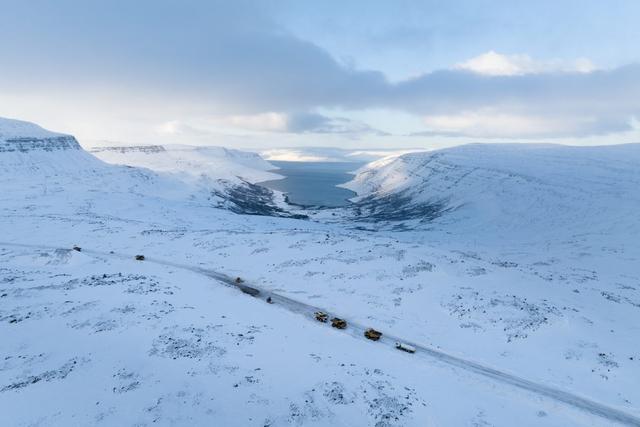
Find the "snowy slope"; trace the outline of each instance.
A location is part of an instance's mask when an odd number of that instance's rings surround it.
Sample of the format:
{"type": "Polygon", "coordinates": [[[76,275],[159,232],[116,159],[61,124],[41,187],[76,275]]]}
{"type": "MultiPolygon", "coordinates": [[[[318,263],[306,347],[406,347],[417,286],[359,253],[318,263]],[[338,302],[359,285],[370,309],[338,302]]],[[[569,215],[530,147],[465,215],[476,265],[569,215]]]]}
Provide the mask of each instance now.
{"type": "Polygon", "coordinates": [[[168,176],[195,187],[211,195],[211,202],[218,206],[238,213],[279,216],[297,216],[288,212],[283,193],[271,191],[254,183],[281,178],[281,176],[268,171],[278,169],[255,153],[218,147],[199,147],[179,145],[157,146],[136,146],[102,147],[92,149],[93,154],[108,163],[147,168],[157,173],[168,176]]]}
{"type": "MultiPolygon", "coordinates": [[[[195,195],[202,192],[194,187],[188,187],[172,179],[157,174],[148,170],[109,165],[98,159],[83,149],[73,136],[50,132],[32,123],[6,119],[1,119],[0,124],[0,184],[4,191],[0,197],[13,197],[9,194],[14,192],[34,198],[46,193],[60,193],[64,197],[68,190],[75,190],[75,197],[82,198],[88,191],[98,188],[109,189],[112,193],[127,194],[143,194],[154,197],[184,200],[185,194],[195,195]]],[[[202,194],[198,196],[203,199],[207,196],[202,194]]]]}
{"type": "Polygon", "coordinates": [[[407,216],[418,219],[436,217],[442,222],[455,225],[454,230],[518,235],[523,234],[550,233],[618,227],[618,231],[638,231],[637,209],[640,204],[640,144],[616,146],[584,147],[526,144],[475,144],[430,152],[414,153],[379,160],[363,167],[352,181],[344,186],[358,193],[358,200],[373,211],[379,210],[383,220],[386,208],[397,212],[403,208],[407,210],[407,216]],[[422,206],[427,214],[419,209],[411,210],[410,206],[422,206]]]}
{"type": "Polygon", "coordinates": [[[207,181],[211,183],[221,179],[227,180],[246,181],[253,183],[279,178],[278,175],[268,172],[277,168],[266,161],[256,153],[247,152],[219,147],[198,147],[178,145],[169,145],[165,146],[141,146],[97,147],[90,151],[101,159],[109,163],[120,164],[149,168],[155,171],[174,174],[187,181],[207,181]]]}
{"type": "Polygon", "coordinates": [[[31,123],[2,118],[0,130],[0,182],[5,192],[30,190],[32,197],[49,192],[64,192],[65,188],[83,188],[78,196],[84,195],[89,190],[97,187],[108,189],[113,193],[144,195],[161,199],[184,200],[233,210],[238,212],[284,216],[290,215],[279,206],[283,196],[251,183],[280,177],[268,171],[275,168],[256,154],[216,147],[154,146],[103,148],[95,151],[103,160],[82,149],[74,137],[47,131],[31,123]]]}
{"type": "Polygon", "coordinates": [[[48,131],[32,123],[28,122],[4,118],[0,117],[0,152],[13,152],[44,151],[81,150],[76,140],[71,136],[48,131]]]}
{"type": "Polygon", "coordinates": [[[0,117],[0,141],[7,145],[12,140],[24,138],[40,139],[66,137],[70,136],[46,130],[39,126],[33,123],[24,121],[0,117]]]}

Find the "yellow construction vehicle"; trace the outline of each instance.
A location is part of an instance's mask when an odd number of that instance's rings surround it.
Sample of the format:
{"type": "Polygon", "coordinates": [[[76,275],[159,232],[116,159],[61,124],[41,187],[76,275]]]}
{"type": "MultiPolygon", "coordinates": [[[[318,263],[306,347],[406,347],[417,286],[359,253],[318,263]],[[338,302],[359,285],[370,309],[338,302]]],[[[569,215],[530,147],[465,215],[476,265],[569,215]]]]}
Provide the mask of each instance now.
{"type": "Polygon", "coordinates": [[[336,317],[336,318],[331,319],[332,328],[333,327],[339,329],[345,329],[347,326],[347,322],[344,320],[336,317]]]}
{"type": "Polygon", "coordinates": [[[364,333],[364,336],[369,339],[374,341],[378,341],[382,335],[382,333],[372,328],[368,328],[364,333]]]}

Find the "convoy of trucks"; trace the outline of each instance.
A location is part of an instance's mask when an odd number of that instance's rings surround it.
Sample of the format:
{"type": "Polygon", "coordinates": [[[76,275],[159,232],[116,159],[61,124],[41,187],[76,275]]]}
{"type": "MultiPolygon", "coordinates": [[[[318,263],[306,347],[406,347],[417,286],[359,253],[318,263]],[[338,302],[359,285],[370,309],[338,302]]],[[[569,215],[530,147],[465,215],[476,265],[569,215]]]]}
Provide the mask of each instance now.
{"type": "MultiPolygon", "coordinates": [[[[382,337],[382,333],[372,328],[365,329],[364,335],[368,340],[378,341],[382,337]]],[[[337,317],[333,317],[331,320],[331,326],[338,329],[347,329],[347,321],[337,317]]],[[[395,344],[395,348],[402,351],[410,353],[415,353],[416,349],[415,347],[406,343],[396,342],[395,344]]],[[[236,277],[234,281],[243,292],[251,294],[253,296],[260,295],[256,288],[254,293],[246,291],[249,289],[253,290],[255,289],[240,285],[245,282],[242,278],[236,277]]],[[[317,311],[313,314],[316,320],[323,323],[327,323],[329,319],[329,315],[326,313],[321,311],[317,311]]],[[[136,255],[135,260],[142,261],[145,259],[144,255],[136,255]]],[[[266,300],[266,302],[271,304],[274,302],[270,296],[266,300]]],[[[73,250],[77,251],[81,251],[80,247],[74,245],[73,250]]]]}
{"type": "MultiPolygon", "coordinates": [[[[372,328],[368,328],[364,333],[365,338],[375,341],[377,341],[381,338],[382,333],[372,328]]],[[[415,353],[417,349],[413,346],[399,341],[394,344],[396,349],[410,353],[415,353]]],[[[331,326],[338,329],[347,329],[347,324],[346,320],[337,317],[331,318],[331,326]]],[[[325,323],[329,320],[329,316],[327,313],[320,311],[316,311],[314,314],[315,319],[320,322],[325,323]]],[[[245,283],[243,279],[237,276],[234,281],[238,285],[245,283]]],[[[145,256],[140,254],[135,256],[135,260],[140,261],[145,260],[145,256]]],[[[254,293],[247,292],[241,286],[241,290],[246,293],[249,293],[254,296],[258,296],[259,292],[254,293]]],[[[81,248],[78,246],[73,246],[72,250],[80,252],[81,248]]],[[[267,297],[266,302],[272,304],[273,302],[271,297],[267,297]]]]}

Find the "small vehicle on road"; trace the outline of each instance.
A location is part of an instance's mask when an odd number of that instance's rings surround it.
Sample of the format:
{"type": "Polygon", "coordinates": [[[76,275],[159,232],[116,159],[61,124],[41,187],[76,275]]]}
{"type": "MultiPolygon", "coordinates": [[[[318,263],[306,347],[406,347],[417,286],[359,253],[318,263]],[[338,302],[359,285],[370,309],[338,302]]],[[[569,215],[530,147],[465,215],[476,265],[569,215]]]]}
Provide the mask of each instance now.
{"type": "Polygon", "coordinates": [[[345,329],[347,326],[347,322],[343,319],[342,319],[335,317],[336,318],[332,318],[331,321],[332,327],[339,329],[345,329]]]}
{"type": "Polygon", "coordinates": [[[369,339],[374,341],[378,341],[382,335],[382,333],[372,328],[368,328],[364,333],[364,336],[369,339]]]}
{"type": "Polygon", "coordinates": [[[321,311],[318,311],[314,313],[315,319],[323,323],[326,323],[328,320],[328,315],[325,313],[321,311]]]}
{"type": "Polygon", "coordinates": [[[73,249],[75,251],[81,252],[82,248],[81,250],[81,247],[77,246],[73,246],[72,250],[73,249]]]}
{"type": "Polygon", "coordinates": [[[416,348],[408,344],[399,342],[396,342],[395,345],[396,349],[410,353],[414,353],[416,352],[416,348]]]}
{"type": "Polygon", "coordinates": [[[143,261],[145,260],[145,256],[143,255],[136,255],[135,258],[135,260],[139,261],[143,261]]]}

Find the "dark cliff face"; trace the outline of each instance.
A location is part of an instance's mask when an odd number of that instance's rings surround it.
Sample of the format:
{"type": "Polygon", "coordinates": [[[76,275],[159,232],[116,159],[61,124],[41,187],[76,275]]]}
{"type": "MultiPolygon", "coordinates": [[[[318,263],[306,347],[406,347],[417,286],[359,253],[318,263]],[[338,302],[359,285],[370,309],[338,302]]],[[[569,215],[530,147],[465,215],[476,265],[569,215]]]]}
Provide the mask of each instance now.
{"type": "Polygon", "coordinates": [[[55,136],[39,138],[35,137],[15,137],[2,140],[0,138],[0,152],[20,152],[41,151],[45,151],[49,152],[67,150],[81,150],[80,145],[74,137],[66,135],[58,135],[60,136],[55,136]]]}
{"type": "Polygon", "coordinates": [[[300,219],[308,219],[308,215],[296,214],[292,213],[278,206],[274,200],[274,192],[268,188],[264,187],[244,181],[240,185],[229,183],[223,191],[214,191],[212,195],[220,198],[221,202],[218,203],[218,207],[225,208],[239,214],[282,217],[300,219]]]}

